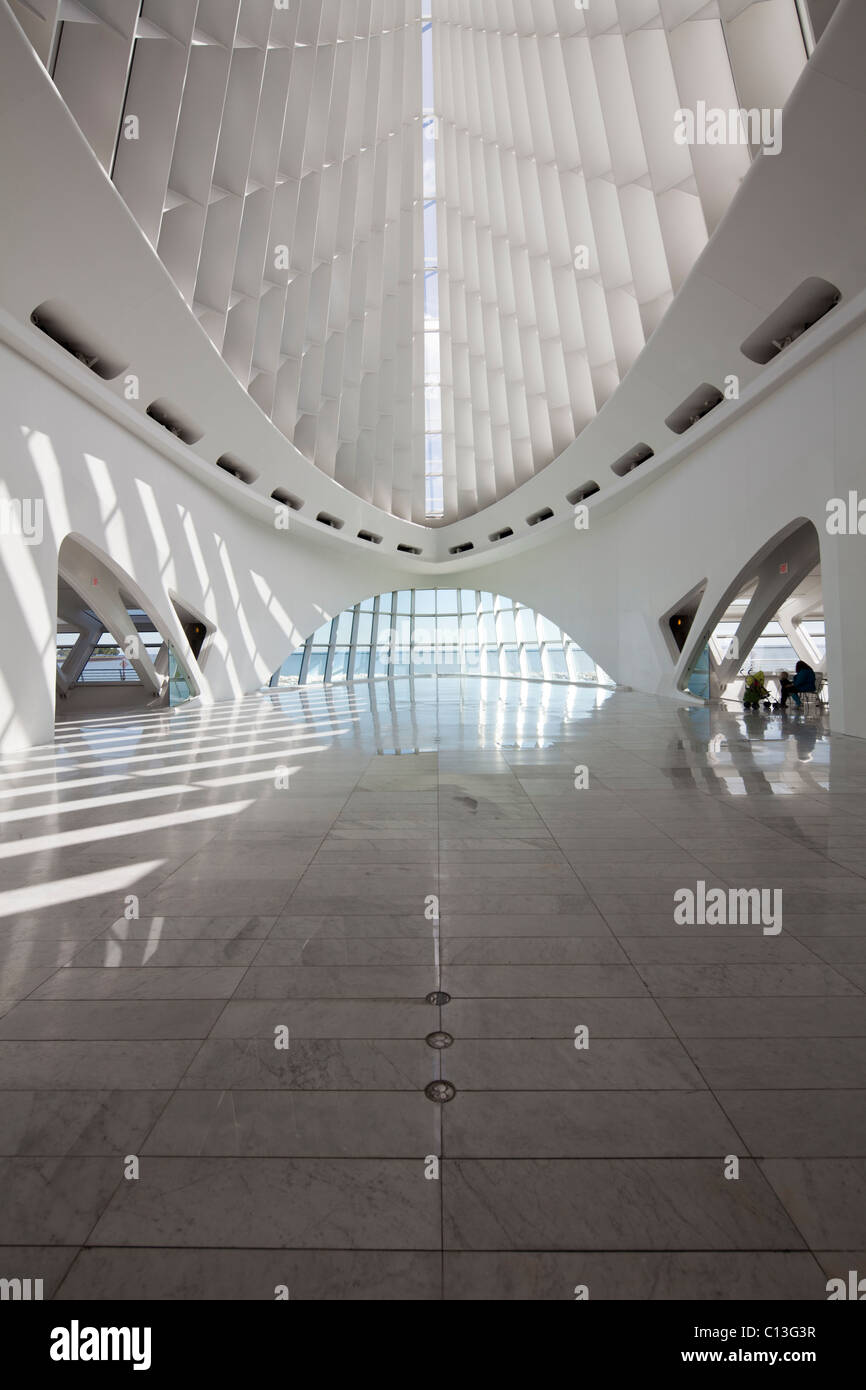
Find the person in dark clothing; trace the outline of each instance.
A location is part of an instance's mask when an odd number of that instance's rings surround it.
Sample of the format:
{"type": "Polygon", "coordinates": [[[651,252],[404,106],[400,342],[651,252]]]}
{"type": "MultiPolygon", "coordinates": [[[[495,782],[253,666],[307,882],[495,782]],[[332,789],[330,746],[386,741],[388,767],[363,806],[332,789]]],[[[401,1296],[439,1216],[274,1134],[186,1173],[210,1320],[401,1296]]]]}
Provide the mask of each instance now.
{"type": "Polygon", "coordinates": [[[786,671],[780,671],[779,676],[780,698],[779,703],[774,707],[779,708],[784,708],[787,701],[791,694],[792,680],[790,674],[786,671]]]}
{"type": "Polygon", "coordinates": [[[816,689],[816,678],[814,670],[805,662],[801,660],[796,663],[794,676],[792,680],[787,680],[787,673],[783,673],[780,680],[781,690],[781,703],[783,710],[789,697],[793,699],[796,706],[801,707],[801,693],[814,693],[816,689]]]}

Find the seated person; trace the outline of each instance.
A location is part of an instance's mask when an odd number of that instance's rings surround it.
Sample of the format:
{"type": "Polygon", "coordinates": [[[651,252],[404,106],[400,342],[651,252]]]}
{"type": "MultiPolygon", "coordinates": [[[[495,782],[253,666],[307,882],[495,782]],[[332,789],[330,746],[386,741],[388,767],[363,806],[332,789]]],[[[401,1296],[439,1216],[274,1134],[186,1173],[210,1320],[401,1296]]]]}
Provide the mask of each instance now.
{"type": "Polygon", "coordinates": [[[792,686],[792,680],[790,674],[786,671],[779,672],[780,699],[779,704],[783,709],[791,694],[792,686]]]}
{"type": "Polygon", "coordinates": [[[743,701],[745,709],[757,709],[761,702],[770,699],[769,691],[765,688],[763,671],[758,671],[749,674],[746,678],[743,696],[743,701]]]}
{"type": "Polygon", "coordinates": [[[783,709],[789,694],[798,708],[801,706],[800,693],[814,693],[816,689],[816,678],[814,670],[805,662],[801,660],[796,663],[794,679],[789,683],[787,692],[783,686],[782,695],[782,703],[783,709]]]}

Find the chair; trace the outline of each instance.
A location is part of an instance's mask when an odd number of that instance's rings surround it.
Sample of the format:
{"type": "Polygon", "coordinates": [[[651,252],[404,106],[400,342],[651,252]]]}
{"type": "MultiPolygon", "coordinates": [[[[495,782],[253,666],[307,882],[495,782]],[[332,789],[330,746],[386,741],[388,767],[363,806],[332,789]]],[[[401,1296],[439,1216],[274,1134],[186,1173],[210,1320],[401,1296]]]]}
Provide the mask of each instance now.
{"type": "Polygon", "coordinates": [[[826,682],[823,672],[815,672],[816,688],[814,692],[801,692],[801,699],[804,712],[811,714],[821,713],[825,707],[825,702],[820,698],[826,682]]]}

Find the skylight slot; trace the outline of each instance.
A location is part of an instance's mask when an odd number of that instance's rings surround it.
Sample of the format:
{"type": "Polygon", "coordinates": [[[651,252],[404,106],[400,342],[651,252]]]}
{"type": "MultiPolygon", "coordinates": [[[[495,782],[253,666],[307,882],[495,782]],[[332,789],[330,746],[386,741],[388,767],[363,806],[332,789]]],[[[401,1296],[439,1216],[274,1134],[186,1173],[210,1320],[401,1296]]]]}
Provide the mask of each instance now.
{"type": "Polygon", "coordinates": [[[436,192],[437,188],[436,153],[437,133],[434,106],[432,0],[422,0],[421,66],[422,70],[422,176],[424,263],[424,386],[425,408],[425,517],[431,521],[444,517],[444,499],[440,352],[438,245],[436,192]]]}

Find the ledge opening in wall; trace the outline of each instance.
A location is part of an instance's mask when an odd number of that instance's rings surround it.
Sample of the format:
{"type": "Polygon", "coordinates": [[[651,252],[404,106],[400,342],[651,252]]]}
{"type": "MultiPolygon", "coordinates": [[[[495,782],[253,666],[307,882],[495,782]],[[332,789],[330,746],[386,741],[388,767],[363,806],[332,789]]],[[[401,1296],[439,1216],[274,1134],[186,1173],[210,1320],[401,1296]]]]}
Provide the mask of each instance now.
{"type": "Polygon", "coordinates": [[[212,634],[214,630],[213,624],[206,621],[197,613],[191,609],[182,601],[170,592],[170,598],[177,617],[181,625],[193,656],[200,668],[203,666],[207,640],[212,634]]]}
{"type": "Polygon", "coordinates": [[[299,511],[304,506],[303,501],[284,489],[280,488],[275,488],[270,495],[272,499],[292,510],[299,511]]]}
{"type": "Polygon", "coordinates": [[[250,468],[238,460],[232,455],[227,453],[220,456],[216,461],[216,466],[245,484],[252,484],[259,475],[250,468]]]}
{"type": "Polygon", "coordinates": [[[831,283],[819,277],[810,277],[801,283],[759,326],[740,346],[740,351],[751,361],[763,365],[769,362],[834,308],[841,299],[841,291],[831,283]]]}
{"type": "Polygon", "coordinates": [[[367,530],[362,529],[357,532],[358,538],[370,543],[378,545],[382,543],[382,536],[378,535],[367,530]]]}
{"type": "Polygon", "coordinates": [[[110,380],[118,376],[128,365],[106,346],[73,309],[63,301],[55,299],[42,302],[30,314],[31,323],[103,380],[110,380]]]}
{"type": "Polygon", "coordinates": [[[659,618],[660,625],[671,658],[676,662],[683,650],[707,587],[707,581],[705,577],[659,618]]]}
{"type": "Polygon", "coordinates": [[[321,510],[317,515],[316,519],[319,523],[336,530],[341,530],[345,524],[343,520],[321,510]]]}
{"type": "Polygon", "coordinates": [[[599,485],[594,480],[590,480],[566,494],[566,500],[572,505],[576,505],[584,500],[600,491],[599,485]]]}
{"type": "Polygon", "coordinates": [[[621,477],[625,476],[640,466],[654,456],[654,450],[644,442],[640,442],[631,449],[622,455],[611,465],[611,469],[616,475],[621,477]]]}
{"type": "Polygon", "coordinates": [[[490,534],[488,538],[490,542],[496,542],[507,538],[513,536],[514,532],[510,526],[506,526],[501,529],[490,534]]]}
{"type": "Polygon", "coordinates": [[[723,394],[713,384],[703,383],[666,417],[665,424],[673,432],[681,436],[725,400],[723,394]]]}
{"type": "Polygon", "coordinates": [[[545,507],[525,518],[528,526],[534,526],[543,522],[553,517],[554,513],[550,507],[545,507]]]}
{"type": "Polygon", "coordinates": [[[415,547],[402,543],[398,543],[396,548],[398,552],[400,552],[415,555],[422,555],[422,548],[415,547]]]}
{"type": "Polygon", "coordinates": [[[154,401],[147,407],[146,414],[181,441],[188,445],[195,445],[203,436],[203,432],[182,417],[171,403],[162,398],[154,401]]]}
{"type": "Polygon", "coordinates": [[[474,549],[474,543],[468,541],[449,548],[449,554],[454,555],[460,554],[474,549]]]}

